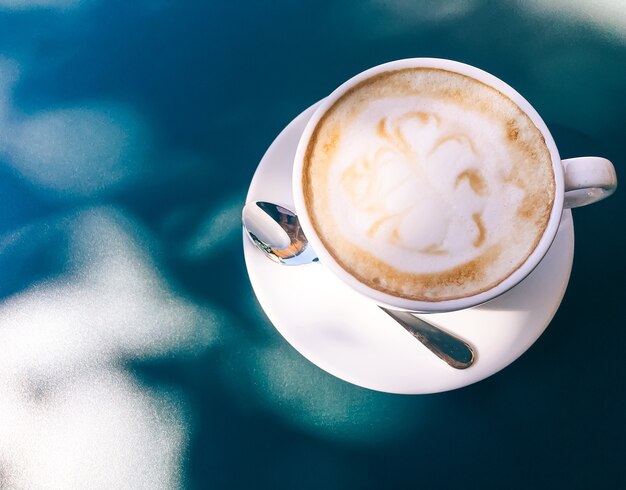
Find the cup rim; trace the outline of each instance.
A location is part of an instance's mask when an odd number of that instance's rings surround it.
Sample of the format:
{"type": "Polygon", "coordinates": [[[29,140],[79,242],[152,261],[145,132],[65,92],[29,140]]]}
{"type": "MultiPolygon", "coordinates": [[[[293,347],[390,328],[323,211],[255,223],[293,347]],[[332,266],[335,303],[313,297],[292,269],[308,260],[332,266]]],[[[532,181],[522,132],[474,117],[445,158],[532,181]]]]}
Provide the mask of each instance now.
{"type": "Polygon", "coordinates": [[[436,58],[407,58],[377,65],[352,77],[338,87],[320,103],[307,124],[299,140],[294,159],[292,183],[294,203],[304,233],[322,263],[353,289],[382,306],[394,309],[425,313],[443,312],[461,310],[482,304],[499,296],[518,284],[536,267],[547,252],[556,235],[562,214],[564,197],[564,180],[563,169],[557,147],[544,121],[528,101],[512,87],[492,74],[468,64],[452,60],[436,58]],[[359,281],[342,267],[325,248],[314,229],[305,204],[302,183],[302,176],[304,157],[311,135],[322,117],[333,104],[350,89],[360,82],[384,71],[405,69],[408,68],[430,68],[446,70],[473,78],[499,91],[515,103],[531,120],[541,133],[551,156],[555,185],[555,193],[553,205],[547,226],[538,244],[522,265],[491,289],[477,294],[460,298],[438,301],[418,301],[391,295],[372,288],[359,281]]]}

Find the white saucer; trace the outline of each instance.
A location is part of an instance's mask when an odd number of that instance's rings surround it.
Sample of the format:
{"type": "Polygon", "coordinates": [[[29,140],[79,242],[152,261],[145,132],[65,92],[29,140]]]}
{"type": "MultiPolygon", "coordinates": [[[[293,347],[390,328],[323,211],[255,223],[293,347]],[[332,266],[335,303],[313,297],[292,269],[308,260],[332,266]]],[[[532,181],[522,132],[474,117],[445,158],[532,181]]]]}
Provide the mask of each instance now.
{"type": "MultiPolygon", "coordinates": [[[[469,341],[476,348],[477,360],[473,366],[465,370],[455,370],[436,357],[393,320],[368,300],[354,292],[321,265],[286,266],[274,263],[254,247],[244,233],[244,254],[251,282],[260,304],[274,325],[287,341],[307,359],[333,375],[351,383],[378,391],[407,394],[424,394],[456,389],[481,380],[497,372],[515,360],[531,346],[544,331],[558,308],[565,292],[573,261],[574,236],[571,212],[566,210],[553,245],[539,266],[520,284],[500,297],[482,306],[459,312],[426,315],[427,320],[469,341]]],[[[295,118],[280,134],[267,151],[259,165],[250,186],[246,201],[265,200],[293,208],[291,189],[291,167],[299,137],[315,106],[295,118]]]]}

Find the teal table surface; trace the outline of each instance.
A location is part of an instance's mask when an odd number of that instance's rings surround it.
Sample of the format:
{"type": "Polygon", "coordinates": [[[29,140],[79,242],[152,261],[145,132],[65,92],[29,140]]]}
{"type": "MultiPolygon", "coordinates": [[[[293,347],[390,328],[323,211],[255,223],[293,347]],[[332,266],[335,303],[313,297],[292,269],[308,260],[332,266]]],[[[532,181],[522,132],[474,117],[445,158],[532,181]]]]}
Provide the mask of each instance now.
{"type": "Polygon", "coordinates": [[[356,73],[385,61],[420,56],[448,58],[475,65],[507,81],[530,101],[549,126],[563,158],[586,155],[605,156],[614,162],[619,178],[624,172],[626,113],[626,3],[619,0],[443,0],[438,2],[397,0],[261,2],[142,0],[0,0],[0,489],[146,488],[389,489],[420,488],[541,489],[626,489],[626,405],[624,347],[626,343],[626,191],[574,213],[576,249],[571,279],[563,303],[545,333],[518,361],[482,382],[452,392],[407,397],[371,391],[338,380],[306,360],[279,335],[260,308],[250,285],[243,257],[240,214],[255,167],[274,138],[295,116],[356,73]]]}

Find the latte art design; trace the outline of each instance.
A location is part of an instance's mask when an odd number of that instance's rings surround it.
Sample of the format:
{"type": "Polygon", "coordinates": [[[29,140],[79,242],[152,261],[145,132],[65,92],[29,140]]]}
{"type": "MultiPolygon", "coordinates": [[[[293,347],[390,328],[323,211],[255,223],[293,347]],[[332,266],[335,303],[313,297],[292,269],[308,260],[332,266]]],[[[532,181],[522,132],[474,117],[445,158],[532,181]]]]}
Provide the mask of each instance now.
{"type": "Polygon", "coordinates": [[[452,193],[441,192],[441,188],[449,184],[446,177],[441,179],[438,172],[431,172],[435,177],[430,177],[426,166],[439,164],[439,152],[458,152],[469,163],[480,156],[475,144],[467,134],[452,131],[446,132],[442,125],[442,118],[435,113],[421,112],[409,112],[391,121],[385,116],[376,123],[376,135],[381,141],[372,155],[361,155],[341,174],[342,188],[353,207],[368,215],[370,224],[366,232],[367,236],[374,239],[381,239],[393,245],[424,254],[433,255],[449,255],[449,250],[443,247],[454,219],[473,223],[473,228],[457,226],[466,232],[454,239],[469,242],[477,249],[484,244],[487,233],[482,216],[485,203],[479,199],[475,210],[456,209],[456,216],[438,216],[444,223],[443,233],[434,236],[426,231],[420,236],[412,236],[415,226],[415,215],[421,203],[419,199],[408,199],[402,203],[397,203],[398,195],[416,193],[430,197],[431,201],[442,213],[449,208],[455,209],[454,195],[459,186],[467,185],[477,198],[485,198],[489,190],[480,168],[468,167],[457,173],[452,184],[452,193]],[[440,134],[434,141],[422,146],[420,142],[429,140],[430,133],[440,134]],[[385,178],[388,173],[395,174],[397,182],[389,184],[385,178]],[[447,203],[446,196],[451,196],[447,203]]]}
{"type": "Polygon", "coordinates": [[[311,138],[305,157],[303,184],[308,212],[318,235],[329,252],[346,271],[370,287],[396,296],[427,301],[437,301],[469,296],[490,288],[507,277],[522,264],[538,243],[547,224],[554,197],[554,178],[550,155],[540,132],[515,104],[499,92],[471,78],[442,70],[411,69],[380,74],[349,91],[333,105],[319,122],[311,138]]]}

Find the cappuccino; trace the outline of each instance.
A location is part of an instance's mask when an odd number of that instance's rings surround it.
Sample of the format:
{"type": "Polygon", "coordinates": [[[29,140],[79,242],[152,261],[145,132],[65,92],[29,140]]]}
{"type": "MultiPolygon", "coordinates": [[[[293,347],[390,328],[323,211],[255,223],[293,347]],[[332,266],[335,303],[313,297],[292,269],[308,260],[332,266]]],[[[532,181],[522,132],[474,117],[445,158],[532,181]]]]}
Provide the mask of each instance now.
{"type": "Polygon", "coordinates": [[[497,90],[473,78],[453,72],[434,68],[407,68],[378,73],[348,90],[324,113],[311,134],[303,159],[302,186],[306,211],[318,237],[340,267],[363,284],[390,295],[411,300],[436,302],[469,297],[494,288],[522,265],[537,246],[548,224],[555,197],[555,179],[551,156],[541,132],[513,101],[497,90]]]}

